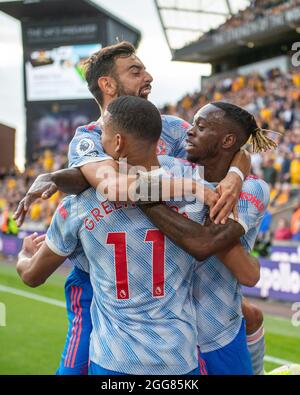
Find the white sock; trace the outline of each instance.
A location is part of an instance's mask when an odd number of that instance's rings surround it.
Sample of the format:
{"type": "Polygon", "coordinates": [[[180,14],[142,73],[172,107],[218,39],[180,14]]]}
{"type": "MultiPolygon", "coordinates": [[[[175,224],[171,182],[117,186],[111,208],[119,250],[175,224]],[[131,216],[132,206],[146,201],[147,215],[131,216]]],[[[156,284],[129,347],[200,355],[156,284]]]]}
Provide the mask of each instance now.
{"type": "Polygon", "coordinates": [[[251,358],[253,370],[254,375],[263,375],[264,373],[264,360],[265,348],[264,329],[264,325],[262,324],[260,328],[254,333],[249,335],[247,335],[247,344],[249,352],[251,356],[251,358]]]}

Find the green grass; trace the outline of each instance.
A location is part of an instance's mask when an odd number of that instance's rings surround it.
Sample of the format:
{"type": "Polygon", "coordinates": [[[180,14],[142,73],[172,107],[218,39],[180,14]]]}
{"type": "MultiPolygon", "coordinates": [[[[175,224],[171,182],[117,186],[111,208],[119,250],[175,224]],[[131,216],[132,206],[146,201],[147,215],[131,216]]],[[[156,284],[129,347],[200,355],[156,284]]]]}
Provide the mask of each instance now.
{"type": "MultiPolygon", "coordinates": [[[[294,362],[300,364],[300,327],[294,327],[290,320],[285,319],[277,317],[265,315],[265,322],[266,344],[266,354],[272,356],[294,362]]],[[[279,367],[274,364],[266,361],[265,366],[265,370],[269,371],[277,367],[279,367]]]]}
{"type": "MultiPolygon", "coordinates": [[[[0,327],[0,374],[53,374],[58,366],[65,339],[67,327],[67,322],[65,308],[54,306],[8,293],[0,291],[0,303],[4,303],[6,307],[6,327],[0,327]]],[[[266,354],[275,357],[291,361],[300,364],[300,328],[293,327],[289,320],[265,315],[266,354]]],[[[64,293],[63,286],[66,278],[62,275],[56,274],[44,285],[35,289],[30,289],[22,283],[16,274],[14,266],[0,262],[0,284],[44,296],[64,301],[64,293]]],[[[269,371],[279,366],[274,363],[265,362],[265,370],[269,371]]]]}
{"type": "MultiPolygon", "coordinates": [[[[58,366],[65,339],[67,327],[67,322],[65,308],[54,306],[38,301],[31,300],[23,297],[0,291],[0,302],[5,304],[6,308],[6,327],[0,327],[0,374],[53,374],[56,370],[58,366]]],[[[64,301],[64,290],[63,292],[64,277],[60,275],[54,275],[48,283],[36,289],[31,289],[25,286],[19,279],[16,274],[15,269],[7,265],[0,264],[0,284],[16,288],[30,292],[64,301]]]]}

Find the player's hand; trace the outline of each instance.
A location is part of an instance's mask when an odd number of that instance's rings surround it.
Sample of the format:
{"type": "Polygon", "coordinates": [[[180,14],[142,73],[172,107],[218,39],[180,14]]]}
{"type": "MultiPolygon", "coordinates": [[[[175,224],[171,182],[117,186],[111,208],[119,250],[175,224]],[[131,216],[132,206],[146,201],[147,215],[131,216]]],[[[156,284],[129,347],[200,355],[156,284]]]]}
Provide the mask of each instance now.
{"type": "Polygon", "coordinates": [[[204,202],[210,209],[210,210],[214,208],[217,203],[220,197],[218,193],[211,189],[207,187],[204,187],[204,195],[203,195],[201,200],[204,200],[204,202]]]}
{"type": "Polygon", "coordinates": [[[17,225],[20,227],[23,223],[26,215],[30,207],[33,202],[40,198],[45,199],[49,199],[53,194],[57,192],[58,188],[51,178],[51,174],[42,174],[44,175],[39,175],[30,188],[25,196],[20,202],[14,214],[13,218],[17,221],[17,225]]]}
{"type": "Polygon", "coordinates": [[[36,232],[31,235],[24,238],[23,243],[22,249],[25,254],[29,257],[31,258],[39,249],[44,241],[46,235],[44,234],[40,236],[39,237],[36,232]]]}
{"type": "Polygon", "coordinates": [[[243,183],[241,179],[237,174],[231,172],[227,174],[225,179],[220,182],[215,191],[221,196],[215,205],[210,211],[210,217],[214,222],[216,224],[225,224],[230,214],[233,213],[235,221],[238,221],[237,203],[242,189],[243,183]]]}

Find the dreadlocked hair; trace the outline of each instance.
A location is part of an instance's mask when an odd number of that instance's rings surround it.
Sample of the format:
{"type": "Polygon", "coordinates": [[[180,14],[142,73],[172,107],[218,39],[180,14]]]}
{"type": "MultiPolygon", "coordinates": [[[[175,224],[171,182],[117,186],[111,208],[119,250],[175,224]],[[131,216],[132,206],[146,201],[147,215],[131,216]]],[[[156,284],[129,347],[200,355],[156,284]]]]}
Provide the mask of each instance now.
{"type": "Polygon", "coordinates": [[[241,127],[245,134],[249,144],[251,144],[253,152],[263,152],[277,148],[277,143],[271,138],[266,135],[269,133],[276,133],[281,134],[281,133],[266,129],[263,129],[258,126],[254,116],[244,109],[240,107],[230,103],[224,102],[212,102],[211,104],[223,110],[226,114],[225,116],[229,119],[233,121],[241,127]]]}

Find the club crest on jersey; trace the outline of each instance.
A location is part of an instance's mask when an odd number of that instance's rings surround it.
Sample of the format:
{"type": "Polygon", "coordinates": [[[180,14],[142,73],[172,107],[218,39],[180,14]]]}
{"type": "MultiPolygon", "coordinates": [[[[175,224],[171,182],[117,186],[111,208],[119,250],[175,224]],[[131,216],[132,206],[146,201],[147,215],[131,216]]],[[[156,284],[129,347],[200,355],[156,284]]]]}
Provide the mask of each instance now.
{"type": "Polygon", "coordinates": [[[122,289],[119,294],[120,299],[128,299],[128,295],[127,292],[123,289],[122,289]]]}
{"type": "Polygon", "coordinates": [[[160,138],[157,145],[156,154],[159,155],[166,155],[167,151],[166,153],[166,143],[161,139],[160,138]]]}
{"type": "Polygon", "coordinates": [[[87,154],[93,150],[95,146],[94,142],[91,139],[87,138],[83,138],[78,144],[76,148],[77,153],[81,156],[87,154]]]}

